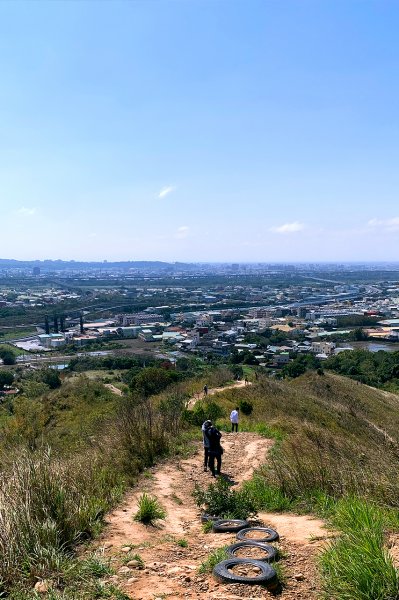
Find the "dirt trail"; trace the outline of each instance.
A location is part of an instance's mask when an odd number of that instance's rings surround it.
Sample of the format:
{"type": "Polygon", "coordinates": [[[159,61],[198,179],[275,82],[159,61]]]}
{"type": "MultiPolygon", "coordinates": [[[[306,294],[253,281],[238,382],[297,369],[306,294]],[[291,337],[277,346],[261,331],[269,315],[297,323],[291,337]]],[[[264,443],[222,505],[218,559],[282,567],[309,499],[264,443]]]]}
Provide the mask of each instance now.
{"type": "MultiPolygon", "coordinates": [[[[200,514],[191,495],[196,482],[204,487],[213,480],[208,471],[204,473],[202,447],[194,456],[183,460],[170,460],[155,467],[142,476],[136,488],[126,495],[124,503],[108,516],[108,524],[100,539],[96,543],[96,550],[110,559],[116,574],[103,581],[117,583],[130,598],[137,600],[172,599],[203,599],[273,598],[270,592],[259,586],[217,584],[212,575],[198,575],[198,567],[207,557],[210,551],[235,542],[235,534],[203,533],[200,521],[200,514]],[[156,495],[167,512],[167,518],[156,527],[142,525],[132,520],[137,508],[138,498],[143,491],[156,495]],[[139,568],[133,563],[128,564],[137,552],[144,562],[144,568],[139,568]],[[187,547],[180,546],[177,541],[184,539],[187,543],[187,547]]],[[[269,514],[265,513],[260,516],[265,525],[275,526],[280,534],[281,540],[280,544],[285,556],[281,562],[287,577],[287,584],[280,597],[284,600],[313,600],[317,597],[316,576],[313,558],[327,533],[321,521],[303,516],[269,514]]],[[[250,477],[255,469],[265,462],[266,456],[273,442],[257,434],[244,432],[236,434],[226,433],[222,436],[224,449],[222,472],[238,485],[250,477]]]]}
{"type": "MultiPolygon", "coordinates": [[[[251,382],[237,381],[235,383],[221,387],[208,389],[207,397],[224,391],[230,389],[245,387],[247,385],[251,385],[251,382]]],[[[205,397],[202,391],[195,395],[188,401],[187,406],[188,409],[192,409],[196,402],[205,397]]]]}
{"type": "Polygon", "coordinates": [[[123,394],[123,392],[118,388],[112,384],[104,384],[105,386],[106,387],[112,391],[115,394],[119,396],[122,396],[123,394]]]}

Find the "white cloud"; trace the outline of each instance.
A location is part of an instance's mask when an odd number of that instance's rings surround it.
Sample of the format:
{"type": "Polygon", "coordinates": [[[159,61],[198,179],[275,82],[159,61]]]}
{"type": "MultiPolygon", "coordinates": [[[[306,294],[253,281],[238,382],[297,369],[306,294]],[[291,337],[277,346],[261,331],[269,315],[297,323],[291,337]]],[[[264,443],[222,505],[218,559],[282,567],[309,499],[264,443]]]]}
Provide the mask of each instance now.
{"type": "Polygon", "coordinates": [[[188,226],[180,226],[177,230],[175,237],[178,239],[184,239],[188,237],[190,230],[188,226]]]}
{"type": "Polygon", "coordinates": [[[159,193],[158,196],[159,199],[161,199],[165,197],[177,189],[176,188],[175,186],[167,186],[163,188],[162,188],[159,193]]]}
{"type": "Polygon", "coordinates": [[[372,219],[368,221],[367,226],[374,228],[381,228],[386,231],[389,232],[395,231],[399,231],[399,217],[395,217],[388,219],[372,219]]]}
{"type": "Polygon", "coordinates": [[[36,212],[37,209],[34,207],[30,208],[24,207],[22,207],[16,211],[18,215],[22,216],[23,217],[28,217],[33,216],[36,212]]]}
{"type": "Polygon", "coordinates": [[[274,227],[270,228],[270,231],[280,234],[288,234],[298,232],[303,230],[305,226],[301,223],[297,222],[293,222],[291,223],[287,223],[277,227],[274,227]]]}

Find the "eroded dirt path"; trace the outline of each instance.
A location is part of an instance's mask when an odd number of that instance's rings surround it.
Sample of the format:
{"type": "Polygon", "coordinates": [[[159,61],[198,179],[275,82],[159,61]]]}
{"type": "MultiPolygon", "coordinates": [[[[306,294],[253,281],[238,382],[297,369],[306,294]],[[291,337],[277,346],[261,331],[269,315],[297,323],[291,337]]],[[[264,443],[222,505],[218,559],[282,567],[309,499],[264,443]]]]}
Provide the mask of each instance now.
{"type": "MultiPolygon", "coordinates": [[[[210,474],[203,471],[203,454],[200,446],[196,455],[188,459],[165,462],[151,469],[146,476],[142,476],[136,488],[126,495],[124,503],[109,515],[108,524],[100,539],[96,543],[97,551],[110,559],[116,574],[105,580],[119,585],[129,597],[136,600],[173,599],[203,599],[273,598],[272,594],[260,586],[232,585],[217,583],[211,575],[199,575],[198,568],[212,550],[235,542],[235,534],[203,533],[200,519],[200,514],[191,495],[196,482],[204,487],[212,481],[210,474]],[[167,511],[167,518],[156,527],[142,525],[133,520],[139,496],[144,490],[156,496],[167,511]],[[140,568],[133,560],[137,552],[144,562],[144,568],[140,568]],[[187,541],[187,547],[179,546],[179,540],[183,540],[187,541]]],[[[287,579],[287,584],[280,595],[283,600],[308,600],[317,598],[316,572],[313,558],[327,533],[321,521],[303,516],[270,514],[264,513],[259,516],[265,525],[274,526],[279,531],[281,539],[280,546],[284,553],[282,563],[287,579]]],[[[254,470],[265,462],[267,453],[273,442],[257,434],[244,432],[236,434],[223,434],[224,460],[221,471],[237,485],[250,478],[254,470]]]]}
{"type": "Polygon", "coordinates": [[[221,387],[208,389],[207,396],[204,396],[202,391],[198,393],[188,400],[187,405],[187,409],[192,409],[196,402],[200,400],[218,393],[220,393],[226,390],[231,389],[244,387],[247,385],[251,385],[251,381],[246,383],[243,379],[243,381],[236,381],[235,383],[221,387]]]}

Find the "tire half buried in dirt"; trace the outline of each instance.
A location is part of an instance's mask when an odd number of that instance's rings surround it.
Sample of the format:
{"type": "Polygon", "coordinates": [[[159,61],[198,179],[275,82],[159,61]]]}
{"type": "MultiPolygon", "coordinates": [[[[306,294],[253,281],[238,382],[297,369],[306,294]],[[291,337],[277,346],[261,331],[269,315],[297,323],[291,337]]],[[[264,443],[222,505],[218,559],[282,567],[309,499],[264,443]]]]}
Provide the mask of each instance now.
{"type": "Polygon", "coordinates": [[[213,531],[223,533],[234,533],[238,532],[243,529],[248,528],[249,524],[247,520],[233,519],[219,519],[213,523],[213,531]]]}
{"type": "Polygon", "coordinates": [[[250,527],[241,529],[237,534],[237,539],[243,541],[250,541],[262,543],[266,543],[280,540],[277,531],[271,528],[259,527],[250,527]],[[251,537],[251,534],[257,532],[264,535],[257,537],[251,537]]]}
{"type": "Polygon", "coordinates": [[[258,542],[254,542],[249,540],[245,541],[239,542],[227,547],[226,550],[229,558],[247,558],[265,562],[271,562],[275,560],[277,555],[277,551],[275,547],[271,545],[258,542]],[[236,554],[242,550],[254,551],[249,555],[245,556],[236,554]]]}
{"type": "Polygon", "coordinates": [[[213,572],[216,578],[220,581],[227,583],[241,583],[253,585],[264,585],[270,587],[274,587],[277,583],[277,575],[275,570],[267,563],[258,560],[237,558],[230,558],[219,563],[214,567],[213,572]],[[236,575],[229,570],[238,565],[247,565],[250,567],[259,569],[260,573],[255,576],[236,575]]]}
{"type": "Polygon", "coordinates": [[[220,520],[220,517],[213,516],[206,513],[202,513],[201,516],[201,521],[202,523],[206,523],[210,521],[214,521],[213,522],[220,520]]]}

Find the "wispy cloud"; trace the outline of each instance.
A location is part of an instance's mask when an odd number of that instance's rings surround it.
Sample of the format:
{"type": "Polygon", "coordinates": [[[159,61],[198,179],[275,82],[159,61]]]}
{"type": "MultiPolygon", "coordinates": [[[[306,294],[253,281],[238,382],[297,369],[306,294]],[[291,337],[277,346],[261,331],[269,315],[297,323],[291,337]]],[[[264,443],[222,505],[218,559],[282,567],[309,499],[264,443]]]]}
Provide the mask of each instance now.
{"type": "Polygon", "coordinates": [[[396,217],[388,219],[372,219],[368,221],[367,226],[373,228],[379,228],[389,232],[395,231],[399,231],[399,217],[396,217]]]}
{"type": "Polygon", "coordinates": [[[29,217],[33,216],[36,212],[38,210],[34,207],[30,208],[25,207],[21,207],[16,211],[18,215],[22,216],[23,217],[29,217]]]}
{"type": "Polygon", "coordinates": [[[190,230],[191,229],[187,226],[180,226],[177,230],[175,236],[178,239],[184,239],[188,237],[190,230]]]}
{"type": "Polygon", "coordinates": [[[159,193],[158,196],[159,199],[161,199],[165,197],[177,189],[176,188],[175,186],[167,186],[163,188],[162,188],[159,193]]]}
{"type": "Polygon", "coordinates": [[[297,222],[293,222],[291,223],[287,223],[280,226],[270,228],[270,231],[280,234],[289,234],[301,231],[305,228],[304,224],[297,222]]]}

